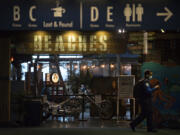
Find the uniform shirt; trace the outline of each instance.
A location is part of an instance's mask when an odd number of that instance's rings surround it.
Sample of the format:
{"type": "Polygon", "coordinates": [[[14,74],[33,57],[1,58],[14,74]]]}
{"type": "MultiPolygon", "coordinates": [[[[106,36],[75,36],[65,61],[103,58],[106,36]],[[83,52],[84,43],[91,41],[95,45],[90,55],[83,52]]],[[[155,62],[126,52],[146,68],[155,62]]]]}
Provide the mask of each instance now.
{"type": "Polygon", "coordinates": [[[144,83],[145,81],[144,86],[145,88],[147,93],[151,93],[157,88],[151,88],[150,83],[148,79],[145,79],[144,83]]]}

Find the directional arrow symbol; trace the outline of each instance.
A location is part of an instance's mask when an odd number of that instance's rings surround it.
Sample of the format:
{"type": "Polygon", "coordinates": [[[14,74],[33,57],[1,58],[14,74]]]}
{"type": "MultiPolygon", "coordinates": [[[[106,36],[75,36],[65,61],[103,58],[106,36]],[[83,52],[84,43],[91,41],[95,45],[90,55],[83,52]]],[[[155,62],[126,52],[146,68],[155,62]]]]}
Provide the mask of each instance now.
{"type": "Polygon", "coordinates": [[[165,23],[166,22],[170,19],[173,14],[167,7],[164,7],[164,10],[167,12],[162,13],[158,13],[155,15],[160,16],[166,16],[164,19],[165,23]]]}

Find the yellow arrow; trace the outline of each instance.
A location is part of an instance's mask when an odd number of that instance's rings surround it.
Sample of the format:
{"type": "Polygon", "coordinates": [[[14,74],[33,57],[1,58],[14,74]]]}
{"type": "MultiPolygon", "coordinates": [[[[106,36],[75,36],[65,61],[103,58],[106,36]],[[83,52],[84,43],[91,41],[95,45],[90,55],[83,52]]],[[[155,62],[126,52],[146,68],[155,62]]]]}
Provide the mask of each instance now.
{"type": "Polygon", "coordinates": [[[162,13],[158,13],[155,15],[160,16],[166,16],[164,19],[165,23],[166,22],[170,19],[173,14],[167,7],[164,7],[164,10],[167,12],[162,13]]]}

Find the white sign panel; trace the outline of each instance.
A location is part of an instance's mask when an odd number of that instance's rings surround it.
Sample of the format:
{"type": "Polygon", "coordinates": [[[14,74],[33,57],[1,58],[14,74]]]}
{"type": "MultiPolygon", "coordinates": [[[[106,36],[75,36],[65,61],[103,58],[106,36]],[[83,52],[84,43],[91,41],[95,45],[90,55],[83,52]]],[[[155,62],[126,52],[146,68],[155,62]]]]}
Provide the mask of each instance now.
{"type": "Polygon", "coordinates": [[[133,75],[120,75],[118,78],[118,97],[121,98],[133,98],[133,89],[135,82],[135,76],[133,75]]]}

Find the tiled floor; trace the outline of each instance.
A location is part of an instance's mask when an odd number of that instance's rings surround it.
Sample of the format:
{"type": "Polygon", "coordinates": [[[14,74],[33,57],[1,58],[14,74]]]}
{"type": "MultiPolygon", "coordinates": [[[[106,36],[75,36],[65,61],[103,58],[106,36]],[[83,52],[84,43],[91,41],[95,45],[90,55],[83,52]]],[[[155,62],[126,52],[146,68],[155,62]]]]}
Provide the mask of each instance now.
{"type": "MultiPolygon", "coordinates": [[[[180,134],[180,130],[160,129],[159,129],[158,133],[150,133],[146,132],[145,123],[143,123],[138,127],[136,132],[132,132],[130,128],[129,129],[129,124],[130,120],[120,120],[118,122],[115,116],[112,120],[102,120],[98,118],[94,118],[90,117],[89,113],[87,110],[84,114],[84,119],[82,119],[82,114],[80,115],[78,120],[76,120],[72,117],[65,117],[64,120],[61,116],[57,119],[52,120],[51,116],[47,121],[44,121],[40,126],[34,127],[30,127],[10,128],[0,128],[0,135],[148,135],[152,134],[161,135],[178,135],[180,134]]],[[[126,119],[129,119],[129,113],[127,113],[127,115],[126,119]]]]}
{"type": "MultiPolygon", "coordinates": [[[[153,134],[155,133],[148,133],[144,127],[139,128],[138,127],[136,132],[132,132],[130,128],[128,126],[129,121],[117,121],[116,119],[112,120],[103,121],[97,118],[90,119],[82,121],[80,120],[75,121],[72,119],[67,117],[65,121],[64,122],[59,120],[48,120],[37,127],[31,127],[11,128],[0,128],[0,135],[148,135],[153,134]]],[[[159,130],[159,131],[160,132],[154,134],[158,135],[178,135],[180,134],[180,130],[160,129],[159,130]]]]}
{"type": "Polygon", "coordinates": [[[96,120],[96,118],[85,120],[79,120],[73,121],[73,119],[69,118],[65,118],[65,121],[64,122],[57,120],[49,120],[41,124],[41,128],[116,128],[120,127],[124,128],[128,128],[128,123],[130,122],[126,121],[118,121],[114,119],[115,120],[100,120],[98,117],[96,120]]]}

